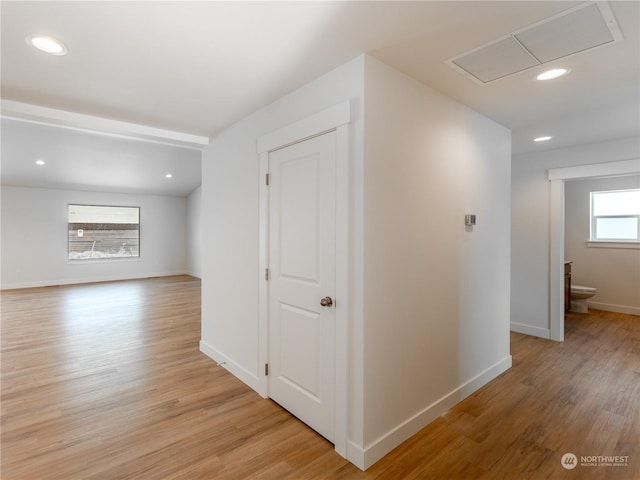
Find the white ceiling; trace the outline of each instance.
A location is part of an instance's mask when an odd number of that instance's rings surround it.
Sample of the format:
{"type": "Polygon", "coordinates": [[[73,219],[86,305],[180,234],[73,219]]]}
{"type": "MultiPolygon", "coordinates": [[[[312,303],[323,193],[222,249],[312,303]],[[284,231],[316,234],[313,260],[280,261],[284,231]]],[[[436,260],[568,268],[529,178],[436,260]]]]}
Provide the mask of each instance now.
{"type": "MultiPolygon", "coordinates": [[[[609,2],[625,40],[549,63],[570,68],[571,74],[546,84],[533,81],[541,66],[485,85],[476,84],[449,67],[446,60],[573,7],[583,2],[546,1],[290,2],[33,2],[1,1],[1,93],[3,99],[213,138],[220,130],[300,86],[364,52],[404,72],[512,129],[514,153],[638,135],[640,120],[640,2],[609,2]],[[49,34],[62,40],[70,50],[67,56],[50,57],[29,47],[23,39],[33,33],[49,34]],[[555,135],[547,145],[532,144],[531,137],[544,134],[555,135]]],[[[18,141],[36,133],[39,127],[22,122],[4,126],[3,133],[2,177],[25,178],[32,175],[24,169],[18,176],[15,157],[33,167],[18,141]],[[5,143],[15,144],[5,151],[5,143]]],[[[192,163],[193,150],[166,146],[174,151],[162,157],[176,168],[192,163]]],[[[103,154],[115,171],[146,155],[139,151],[127,156],[120,150],[121,156],[103,154]],[[121,157],[121,164],[111,163],[121,157]]],[[[58,180],[70,178],[61,156],[56,168],[61,170],[58,180]]],[[[75,167],[89,161],[86,152],[73,160],[75,167]]],[[[170,166],[146,161],[157,173],[170,166]]],[[[92,178],[110,178],[110,168],[92,178]]],[[[109,183],[117,186],[122,179],[116,176],[109,183]]],[[[159,150],[159,144],[141,147],[159,150]]]]}
{"type": "Polygon", "coordinates": [[[2,184],[65,189],[162,195],[187,196],[200,185],[201,165],[199,150],[108,135],[102,135],[64,128],[3,118],[1,122],[2,136],[2,184]],[[35,164],[36,159],[45,161],[45,165],[41,166],[35,164]],[[164,176],[169,173],[174,175],[169,179],[164,176]]]}

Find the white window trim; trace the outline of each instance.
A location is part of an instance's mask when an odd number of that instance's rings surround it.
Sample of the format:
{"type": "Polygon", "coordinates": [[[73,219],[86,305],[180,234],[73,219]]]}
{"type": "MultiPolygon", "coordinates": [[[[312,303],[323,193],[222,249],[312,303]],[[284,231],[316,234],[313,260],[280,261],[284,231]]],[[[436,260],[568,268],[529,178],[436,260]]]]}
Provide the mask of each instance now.
{"type": "Polygon", "coordinates": [[[640,242],[640,237],[633,239],[609,238],[598,238],[597,233],[597,220],[601,218],[619,219],[622,218],[636,218],[638,236],[640,233],[640,214],[599,215],[594,215],[594,194],[607,193],[612,193],[626,191],[640,191],[640,189],[633,188],[629,189],[608,191],[598,191],[590,192],[590,238],[588,242],[601,243],[610,243],[612,244],[640,242]]]}
{"type": "Polygon", "coordinates": [[[73,205],[97,207],[109,207],[138,209],[138,255],[134,256],[118,256],[110,257],[88,258],[79,258],[75,259],[69,258],[69,238],[66,243],[67,248],[66,255],[66,263],[70,265],[87,264],[113,263],[124,262],[133,262],[142,260],[141,245],[142,245],[141,228],[141,206],[121,205],[102,205],[94,204],[72,203],[67,203],[67,226],[66,230],[68,235],[68,227],[69,223],[68,219],[69,211],[69,207],[73,205]]]}
{"type": "Polygon", "coordinates": [[[139,262],[143,261],[143,257],[139,256],[137,257],[116,257],[104,258],[84,259],[80,259],[74,260],[68,259],[66,264],[73,265],[95,264],[108,263],[110,264],[115,263],[122,263],[139,262]]]}
{"type": "Polygon", "coordinates": [[[590,248],[601,248],[624,249],[640,249],[640,241],[630,240],[631,241],[613,240],[590,240],[586,242],[586,246],[590,248]]]}

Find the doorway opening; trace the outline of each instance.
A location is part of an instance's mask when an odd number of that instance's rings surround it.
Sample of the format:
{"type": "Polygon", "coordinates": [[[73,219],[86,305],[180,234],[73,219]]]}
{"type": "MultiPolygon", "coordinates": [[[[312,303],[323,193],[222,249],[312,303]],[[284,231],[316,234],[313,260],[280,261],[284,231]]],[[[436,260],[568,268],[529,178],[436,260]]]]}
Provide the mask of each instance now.
{"type": "Polygon", "coordinates": [[[550,245],[549,266],[550,278],[549,309],[550,340],[564,341],[564,278],[565,220],[564,216],[565,206],[565,181],[582,179],[611,177],[640,174],[640,159],[586,165],[553,169],[548,169],[548,179],[550,183],[550,245]]]}
{"type": "Polygon", "coordinates": [[[265,364],[264,374],[259,377],[260,393],[263,397],[271,397],[268,366],[270,350],[270,278],[269,274],[270,250],[270,238],[269,175],[270,158],[273,153],[322,135],[329,132],[335,132],[335,296],[334,313],[335,317],[333,415],[333,432],[332,439],[336,452],[348,459],[348,440],[347,436],[349,391],[348,374],[348,342],[350,299],[349,290],[349,181],[351,104],[347,101],[314,114],[309,117],[258,138],[257,147],[260,163],[260,169],[259,268],[261,272],[266,272],[259,284],[259,349],[258,356],[259,364],[265,364]]]}

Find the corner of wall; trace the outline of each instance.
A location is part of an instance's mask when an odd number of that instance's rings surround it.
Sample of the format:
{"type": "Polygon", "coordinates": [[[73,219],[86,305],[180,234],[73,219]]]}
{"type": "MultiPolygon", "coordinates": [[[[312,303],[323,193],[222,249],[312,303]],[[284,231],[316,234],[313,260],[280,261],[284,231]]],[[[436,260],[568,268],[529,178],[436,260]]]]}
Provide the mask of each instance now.
{"type": "Polygon", "coordinates": [[[218,366],[224,368],[251,388],[264,398],[268,398],[268,392],[265,379],[258,376],[251,372],[222,352],[201,339],[199,346],[201,352],[216,362],[218,366]]]}
{"type": "Polygon", "coordinates": [[[508,355],[467,382],[461,385],[428,406],[369,445],[363,450],[353,445],[352,455],[359,463],[354,462],[359,468],[366,470],[407,439],[415,434],[460,402],[507,370],[512,367],[512,356],[508,355]]]}
{"type": "Polygon", "coordinates": [[[538,337],[548,339],[550,338],[550,330],[543,328],[524,324],[515,322],[510,322],[510,331],[538,337]]]}
{"type": "Polygon", "coordinates": [[[366,468],[478,388],[511,366],[509,353],[510,189],[510,130],[374,58],[365,58],[365,89],[364,256],[364,403],[364,447],[356,456],[366,468]],[[479,223],[471,230],[464,228],[464,213],[478,213],[479,223]]]}

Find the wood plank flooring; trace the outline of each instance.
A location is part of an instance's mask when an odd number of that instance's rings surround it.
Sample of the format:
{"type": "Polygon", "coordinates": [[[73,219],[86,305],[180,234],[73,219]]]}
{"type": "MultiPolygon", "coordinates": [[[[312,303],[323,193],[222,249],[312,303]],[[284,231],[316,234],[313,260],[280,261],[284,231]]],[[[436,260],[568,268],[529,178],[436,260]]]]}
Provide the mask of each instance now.
{"type": "Polygon", "coordinates": [[[2,336],[1,343],[2,378],[1,480],[114,480],[365,479],[391,480],[430,479],[438,480],[477,479],[593,479],[640,480],[640,317],[593,311],[589,315],[569,314],[566,320],[566,342],[560,343],[512,333],[513,368],[436,420],[364,473],[337,455],[330,444],[269,400],[264,400],[199,351],[200,325],[200,282],[192,277],[180,276],[144,280],[6,291],[1,293],[2,336]],[[602,455],[629,456],[626,466],[581,465],[581,457],[602,455]],[[568,452],[576,454],[578,466],[571,471],[563,468],[559,459],[568,452]]]}

